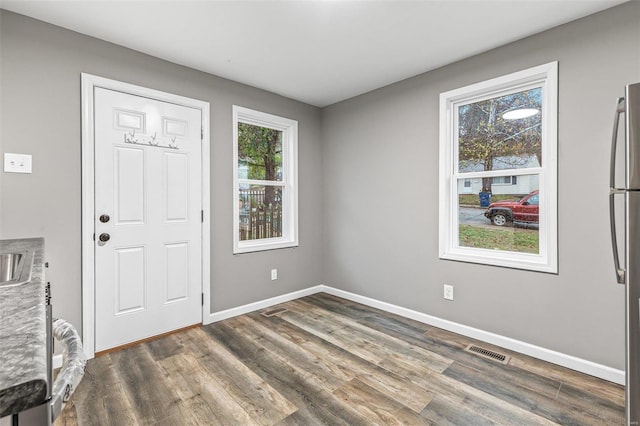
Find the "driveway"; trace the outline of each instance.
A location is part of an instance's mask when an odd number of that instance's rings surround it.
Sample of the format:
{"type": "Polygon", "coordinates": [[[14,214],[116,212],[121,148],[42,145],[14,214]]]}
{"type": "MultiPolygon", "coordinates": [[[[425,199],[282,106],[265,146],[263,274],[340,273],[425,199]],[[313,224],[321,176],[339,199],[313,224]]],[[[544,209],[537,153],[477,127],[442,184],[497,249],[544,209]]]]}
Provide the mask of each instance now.
{"type": "Polygon", "coordinates": [[[484,208],[463,207],[459,207],[459,223],[469,225],[483,225],[487,226],[490,225],[490,221],[483,214],[486,209],[484,208]]]}

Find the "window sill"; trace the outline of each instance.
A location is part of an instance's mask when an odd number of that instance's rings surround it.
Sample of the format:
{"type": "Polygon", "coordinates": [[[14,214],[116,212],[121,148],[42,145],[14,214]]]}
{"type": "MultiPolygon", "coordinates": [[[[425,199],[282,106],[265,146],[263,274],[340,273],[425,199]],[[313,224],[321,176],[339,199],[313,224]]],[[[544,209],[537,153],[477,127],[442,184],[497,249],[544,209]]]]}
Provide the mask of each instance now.
{"type": "Polygon", "coordinates": [[[298,241],[289,241],[291,240],[284,241],[281,239],[265,239],[263,240],[247,242],[240,242],[234,249],[233,254],[241,254],[258,252],[290,248],[295,248],[299,246],[298,241]]]}
{"type": "Polygon", "coordinates": [[[460,249],[453,252],[444,253],[440,255],[440,259],[487,265],[538,272],[557,274],[557,263],[552,259],[546,260],[544,255],[499,251],[487,251],[476,249],[465,250],[460,249]]]}

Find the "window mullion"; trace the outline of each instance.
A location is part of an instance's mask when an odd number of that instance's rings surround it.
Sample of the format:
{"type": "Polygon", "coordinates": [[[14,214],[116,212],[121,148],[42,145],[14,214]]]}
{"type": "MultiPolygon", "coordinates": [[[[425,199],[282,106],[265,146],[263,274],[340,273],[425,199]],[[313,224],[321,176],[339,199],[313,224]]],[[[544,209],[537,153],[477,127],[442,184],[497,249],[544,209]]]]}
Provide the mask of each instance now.
{"type": "Polygon", "coordinates": [[[540,167],[541,168],[532,168],[497,170],[487,171],[473,172],[453,173],[452,176],[455,179],[463,179],[484,178],[504,176],[515,176],[530,175],[534,174],[541,175],[544,173],[544,168],[540,167]]]}
{"type": "Polygon", "coordinates": [[[288,184],[284,181],[276,181],[264,180],[244,179],[238,179],[238,183],[241,184],[255,185],[274,186],[279,186],[283,187],[287,185],[288,184]]]}

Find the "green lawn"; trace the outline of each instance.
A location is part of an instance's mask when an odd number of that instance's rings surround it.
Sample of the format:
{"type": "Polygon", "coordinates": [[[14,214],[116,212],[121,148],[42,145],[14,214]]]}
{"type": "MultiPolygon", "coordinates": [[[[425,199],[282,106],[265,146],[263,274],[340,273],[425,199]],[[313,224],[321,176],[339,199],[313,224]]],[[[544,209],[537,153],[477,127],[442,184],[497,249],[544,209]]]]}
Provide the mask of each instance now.
{"type": "MultiPolygon", "coordinates": [[[[476,194],[459,194],[459,205],[479,206],[479,196],[476,194]]],[[[512,201],[517,201],[521,199],[524,195],[509,195],[502,194],[498,195],[492,195],[490,201],[491,203],[505,200],[512,201]]]]}
{"type": "Polygon", "coordinates": [[[525,253],[539,253],[539,234],[537,230],[510,228],[495,228],[479,227],[468,225],[459,225],[459,245],[465,247],[471,247],[491,249],[525,253]]]}

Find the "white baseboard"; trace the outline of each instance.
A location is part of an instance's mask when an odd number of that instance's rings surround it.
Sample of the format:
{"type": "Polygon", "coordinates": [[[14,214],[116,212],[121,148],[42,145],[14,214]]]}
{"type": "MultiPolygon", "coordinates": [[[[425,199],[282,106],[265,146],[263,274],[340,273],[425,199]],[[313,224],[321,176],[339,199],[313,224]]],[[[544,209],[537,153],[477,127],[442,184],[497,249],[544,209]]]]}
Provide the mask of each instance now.
{"type": "Polygon", "coordinates": [[[454,322],[395,305],[323,285],[323,291],[333,295],[392,313],[449,331],[479,340],[539,359],[619,384],[625,385],[625,372],[600,364],[514,339],[454,322]]]}
{"type": "Polygon", "coordinates": [[[206,324],[215,322],[261,309],[320,292],[324,292],[388,312],[408,318],[501,347],[545,361],[568,368],[622,385],[625,385],[625,372],[614,368],[531,344],[511,338],[468,326],[374,299],[324,285],[318,285],[313,287],[218,312],[211,313],[206,324]]]}
{"type": "Polygon", "coordinates": [[[321,285],[316,286],[263,300],[217,312],[211,313],[208,318],[203,323],[204,325],[219,321],[236,316],[262,309],[282,303],[293,300],[323,291],[325,286],[321,285]]]}

